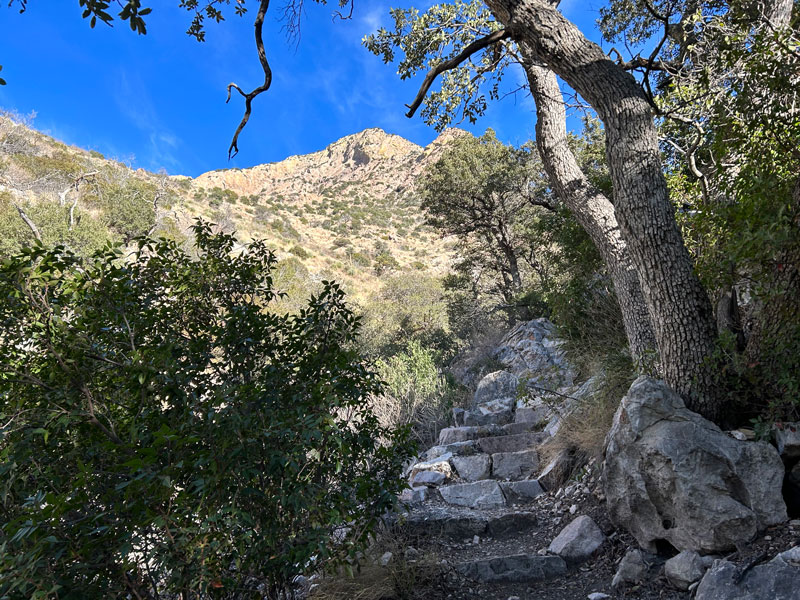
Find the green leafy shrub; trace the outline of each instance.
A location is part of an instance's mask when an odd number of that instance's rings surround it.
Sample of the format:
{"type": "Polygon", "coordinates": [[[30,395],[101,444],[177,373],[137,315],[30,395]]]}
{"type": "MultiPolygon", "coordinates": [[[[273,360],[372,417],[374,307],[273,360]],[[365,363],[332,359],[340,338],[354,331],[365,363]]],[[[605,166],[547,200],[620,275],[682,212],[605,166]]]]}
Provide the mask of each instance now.
{"type": "Polygon", "coordinates": [[[293,245],[288,251],[301,259],[307,259],[311,257],[311,253],[306,250],[301,246],[297,244],[293,245]]]}
{"type": "Polygon", "coordinates": [[[197,259],[193,259],[173,242],[140,239],[138,252],[126,261],[111,246],[84,261],[62,248],[32,247],[0,264],[0,413],[4,424],[0,444],[0,598],[211,598],[278,597],[298,572],[354,556],[402,487],[401,467],[414,450],[406,432],[382,428],[366,400],[382,392],[382,384],[354,350],[358,323],[337,285],[329,282],[297,315],[284,316],[265,309],[277,298],[271,280],[276,257],[259,241],[232,255],[235,239],[200,223],[194,227],[197,259]]]}
{"type": "Polygon", "coordinates": [[[381,378],[386,381],[387,387],[385,395],[375,401],[375,411],[384,426],[395,427],[410,425],[414,436],[425,447],[435,444],[440,429],[448,424],[452,407],[463,399],[454,385],[443,375],[437,366],[437,354],[433,349],[424,347],[417,340],[411,340],[405,350],[385,360],[379,360],[376,364],[381,378]]]}
{"type": "Polygon", "coordinates": [[[383,251],[376,256],[374,262],[374,267],[376,274],[380,275],[400,268],[400,264],[392,254],[387,251],[383,251]]]}
{"type": "Polygon", "coordinates": [[[105,214],[107,224],[113,231],[119,234],[125,243],[129,243],[134,237],[145,235],[155,223],[156,216],[153,202],[158,192],[154,184],[132,177],[121,183],[113,183],[101,190],[94,202],[101,207],[105,214]]]}

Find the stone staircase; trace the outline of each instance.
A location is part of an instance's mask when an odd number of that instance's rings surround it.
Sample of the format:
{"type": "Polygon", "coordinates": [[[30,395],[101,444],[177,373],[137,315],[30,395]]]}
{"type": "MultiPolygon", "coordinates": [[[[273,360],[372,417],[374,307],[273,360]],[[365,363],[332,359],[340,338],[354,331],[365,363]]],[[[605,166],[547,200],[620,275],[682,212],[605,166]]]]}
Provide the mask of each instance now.
{"type": "Polygon", "coordinates": [[[418,461],[406,470],[410,487],[400,496],[408,511],[399,518],[405,532],[422,543],[426,540],[446,540],[453,568],[464,577],[485,584],[504,584],[544,581],[567,573],[568,562],[560,556],[535,550],[542,542],[535,539],[541,524],[534,505],[535,499],[558,486],[568,472],[567,457],[559,456],[544,465],[541,448],[558,428],[565,397],[586,392],[575,388],[568,368],[554,359],[540,356],[542,347],[554,353],[558,345],[542,337],[550,330],[535,321],[527,329],[517,328],[512,333],[539,371],[527,370],[519,352],[512,352],[507,344],[503,346],[502,357],[511,369],[490,373],[479,380],[471,409],[454,409],[454,426],[441,430],[437,444],[423,453],[418,461]],[[549,398],[540,393],[526,393],[526,381],[555,387],[560,382],[569,384],[549,398]],[[530,350],[538,344],[540,353],[530,350]]]}

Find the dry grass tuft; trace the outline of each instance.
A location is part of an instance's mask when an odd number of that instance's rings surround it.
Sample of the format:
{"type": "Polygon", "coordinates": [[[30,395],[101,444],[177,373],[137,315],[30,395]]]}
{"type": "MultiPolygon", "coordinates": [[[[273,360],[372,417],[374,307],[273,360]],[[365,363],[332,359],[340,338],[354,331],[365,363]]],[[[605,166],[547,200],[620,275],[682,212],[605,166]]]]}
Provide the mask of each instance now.
{"type": "Polygon", "coordinates": [[[566,451],[573,455],[576,469],[583,466],[592,458],[602,459],[606,437],[611,427],[614,415],[622,398],[627,392],[635,377],[635,373],[629,357],[624,353],[616,353],[606,357],[599,366],[599,382],[594,393],[584,399],[569,413],[563,418],[561,426],[553,440],[540,450],[542,463],[546,463],[559,454],[566,451]]]}
{"type": "Polygon", "coordinates": [[[375,559],[360,565],[349,574],[346,569],[341,569],[335,573],[326,575],[310,594],[310,600],[425,600],[432,597],[444,578],[443,567],[434,553],[419,553],[413,558],[405,556],[411,541],[397,531],[385,531],[377,542],[367,553],[375,559]],[[377,558],[382,556],[386,552],[392,552],[392,558],[385,567],[377,563],[377,558]]]}

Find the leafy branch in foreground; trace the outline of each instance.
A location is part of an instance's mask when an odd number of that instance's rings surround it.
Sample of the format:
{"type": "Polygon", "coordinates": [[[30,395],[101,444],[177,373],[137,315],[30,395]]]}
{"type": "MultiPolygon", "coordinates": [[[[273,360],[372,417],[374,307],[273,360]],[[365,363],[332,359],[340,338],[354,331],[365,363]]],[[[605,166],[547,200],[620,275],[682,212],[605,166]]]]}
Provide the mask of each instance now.
{"type": "Polygon", "coordinates": [[[220,598],[277,597],[299,573],[354,557],[402,487],[401,464],[414,452],[406,431],[385,430],[368,407],[367,396],[382,392],[382,384],[354,348],[359,322],[344,302],[344,293],[330,282],[295,315],[280,315],[267,309],[277,296],[271,281],[276,257],[259,241],[234,254],[234,237],[212,233],[208,223],[194,226],[198,258],[192,259],[172,241],[140,238],[138,252],[125,259],[111,246],[84,260],[60,246],[50,251],[39,244],[5,260],[0,270],[0,452],[0,597],[117,598],[220,598]]]}

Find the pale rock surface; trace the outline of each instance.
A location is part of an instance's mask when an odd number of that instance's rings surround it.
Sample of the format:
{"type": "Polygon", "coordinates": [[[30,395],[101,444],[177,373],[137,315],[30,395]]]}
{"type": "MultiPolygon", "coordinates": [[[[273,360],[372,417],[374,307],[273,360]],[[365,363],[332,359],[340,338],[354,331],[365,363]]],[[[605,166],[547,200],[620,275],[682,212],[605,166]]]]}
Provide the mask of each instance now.
{"type": "Polygon", "coordinates": [[[448,452],[428,461],[418,462],[411,466],[409,476],[412,482],[419,473],[424,471],[441,473],[445,479],[450,479],[453,474],[452,466],[449,459],[453,458],[453,454],[448,452]]]}
{"type": "Polygon", "coordinates": [[[764,442],[740,442],[727,435],[712,423],[685,408],[682,399],[662,382],[641,376],[634,382],[617,411],[607,441],[604,477],[604,490],[611,520],[617,526],[628,530],[644,550],[655,551],[657,540],[666,540],[677,549],[712,553],[732,549],[737,542],[751,540],[759,530],[787,520],[786,506],[781,496],[783,466],[776,450],[764,442]]]}
{"type": "Polygon", "coordinates": [[[463,480],[468,482],[472,482],[489,478],[491,470],[491,460],[489,455],[483,454],[468,456],[456,456],[450,459],[459,477],[463,480]]]}
{"type": "Polygon", "coordinates": [[[525,504],[529,502],[534,498],[544,493],[544,491],[538,481],[534,480],[521,480],[523,481],[500,482],[500,487],[505,497],[507,504],[512,505],[525,504]]]}
{"type": "Polygon", "coordinates": [[[612,580],[612,587],[617,588],[626,584],[637,584],[645,581],[648,571],[648,566],[645,560],[644,553],[638,549],[633,549],[628,551],[620,562],[617,570],[612,580]]]}
{"type": "Polygon", "coordinates": [[[740,576],[740,569],[732,563],[724,560],[716,560],[702,579],[696,591],[695,600],[800,600],[800,566],[781,557],[787,553],[782,553],[766,564],[759,564],[740,576]]]}
{"type": "Polygon", "coordinates": [[[688,590],[691,585],[702,578],[706,571],[714,561],[714,557],[702,557],[697,552],[685,550],[665,562],[665,575],[672,585],[681,590],[688,590]]]}
{"type": "Polygon", "coordinates": [[[497,453],[492,455],[492,475],[495,479],[506,480],[518,480],[525,479],[537,472],[539,467],[538,454],[535,449],[512,452],[505,452],[497,453]]]}
{"type": "Polygon", "coordinates": [[[516,401],[517,389],[519,382],[518,377],[507,371],[500,370],[490,373],[483,377],[479,383],[475,392],[473,404],[479,408],[493,401],[500,400],[509,400],[508,404],[513,405],[516,401]]]}
{"type": "Polygon", "coordinates": [[[470,483],[448,485],[439,489],[444,501],[451,504],[473,508],[482,508],[505,505],[505,499],[501,490],[497,482],[493,480],[483,480],[470,483]]]}
{"type": "Polygon", "coordinates": [[[570,563],[582,562],[590,557],[605,541],[605,536],[595,522],[589,516],[583,515],[578,517],[565,527],[551,543],[548,549],[551,552],[560,556],[570,563]]]}
{"type": "Polygon", "coordinates": [[[545,387],[555,389],[566,386],[570,386],[574,383],[575,373],[567,362],[559,340],[555,336],[555,326],[546,319],[541,318],[518,324],[505,336],[493,353],[494,357],[506,366],[508,371],[520,378],[524,377],[545,387]]]}
{"type": "Polygon", "coordinates": [[[551,409],[545,402],[537,398],[535,399],[521,399],[517,401],[517,405],[515,413],[515,422],[520,423],[529,423],[536,424],[549,422],[553,418],[553,413],[551,409]]]}

